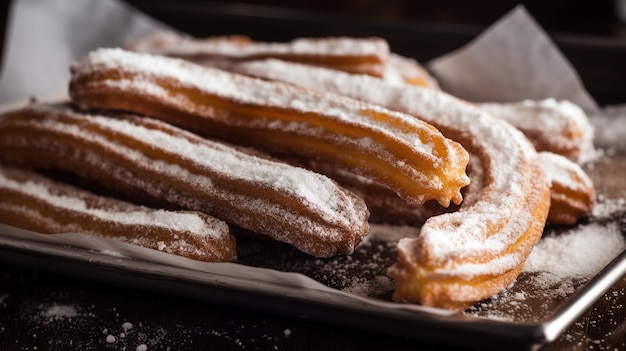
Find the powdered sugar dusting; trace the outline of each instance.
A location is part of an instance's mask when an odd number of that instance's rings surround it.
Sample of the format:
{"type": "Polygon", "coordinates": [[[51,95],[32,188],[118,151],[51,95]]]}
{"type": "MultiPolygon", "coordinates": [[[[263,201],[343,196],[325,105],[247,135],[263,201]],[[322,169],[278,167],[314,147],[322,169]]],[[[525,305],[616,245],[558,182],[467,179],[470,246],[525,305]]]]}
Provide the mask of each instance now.
{"type": "Polygon", "coordinates": [[[468,310],[468,314],[483,316],[494,319],[521,321],[540,321],[570,296],[574,295],[580,286],[591,279],[616,257],[626,249],[626,238],[621,227],[621,219],[626,211],[626,202],[622,199],[601,199],[594,209],[594,211],[589,223],[583,223],[571,228],[548,228],[527,259],[522,272],[515,283],[506,290],[481,303],[477,304],[468,310]]]}
{"type": "Polygon", "coordinates": [[[524,267],[524,272],[536,272],[541,274],[535,280],[539,288],[547,289],[559,283],[573,279],[590,279],[626,248],[626,243],[618,223],[612,222],[607,224],[594,223],[583,225],[569,232],[545,237],[535,246],[524,267]]]}
{"type": "Polygon", "coordinates": [[[543,139],[558,144],[560,148],[571,150],[580,149],[579,158],[575,161],[586,162],[594,154],[593,139],[593,127],[583,110],[578,106],[566,100],[559,101],[552,98],[541,100],[526,100],[514,103],[489,103],[477,104],[480,108],[493,115],[503,119],[531,135],[539,136],[543,139]]]}
{"type": "MultiPolygon", "coordinates": [[[[110,86],[122,86],[159,97],[163,97],[169,93],[148,80],[141,79],[147,75],[159,77],[174,77],[179,84],[196,88],[204,92],[243,103],[281,109],[292,109],[300,112],[328,116],[349,128],[366,128],[374,134],[379,134],[405,144],[425,155],[430,155],[433,148],[428,138],[422,135],[424,128],[423,123],[401,113],[388,111],[380,107],[362,104],[346,98],[328,95],[322,92],[303,94],[301,89],[287,85],[278,85],[274,83],[235,74],[211,68],[198,66],[182,60],[129,52],[118,49],[100,49],[90,53],[87,57],[73,66],[74,78],[79,80],[81,75],[103,69],[113,69],[121,66],[125,71],[140,72],[140,76],[135,77],[131,80],[119,80],[105,81],[101,83],[110,86]],[[389,123],[370,116],[384,113],[397,122],[389,123]]],[[[315,130],[315,125],[309,124],[298,130],[304,134],[315,130]]],[[[445,155],[433,155],[441,158],[445,155]]]]}
{"type": "MultiPolygon", "coordinates": [[[[70,93],[75,101],[85,107],[116,107],[92,98],[97,91],[106,91],[112,94],[131,94],[137,101],[159,99],[162,95],[154,96],[141,86],[151,83],[167,89],[169,94],[163,104],[194,115],[191,126],[164,113],[152,112],[155,117],[177,124],[182,124],[202,133],[224,138],[236,142],[237,133],[220,132],[211,127],[205,128],[196,123],[205,119],[239,130],[259,131],[258,138],[250,138],[249,143],[271,152],[281,153],[285,150],[292,154],[338,160],[342,167],[376,180],[389,187],[409,203],[420,206],[425,200],[435,199],[445,206],[451,202],[458,203],[462,197],[459,189],[469,182],[463,171],[467,161],[467,154],[459,145],[444,137],[434,128],[423,122],[405,114],[333,94],[301,88],[294,85],[254,78],[221,70],[199,66],[182,60],[129,52],[117,49],[101,49],[91,53],[74,65],[70,93]],[[104,74],[123,71],[125,89],[111,89],[108,80],[118,81],[120,74],[104,74]],[[286,146],[280,135],[292,138],[302,138],[302,148],[286,146]],[[134,81],[143,81],[136,86],[125,87],[134,81]],[[346,148],[346,153],[332,152],[338,148],[346,148]],[[330,143],[331,147],[317,147],[322,142],[330,143]],[[408,181],[414,181],[415,187],[405,186],[408,181]],[[388,152],[372,152],[372,149],[382,149],[388,152]],[[288,129],[273,129],[288,124],[288,129]],[[365,135],[368,143],[361,143],[365,135]],[[267,111],[264,116],[258,111],[267,111]],[[364,158],[372,158],[368,163],[364,158]]],[[[131,107],[127,104],[125,109],[137,112],[144,112],[141,106],[131,107]]]]}
{"type": "Polygon", "coordinates": [[[75,306],[67,305],[53,305],[42,311],[42,316],[49,321],[66,319],[70,318],[74,318],[78,316],[78,311],[75,306]]]}
{"type": "Polygon", "coordinates": [[[250,57],[286,55],[326,56],[373,57],[385,62],[389,54],[388,44],[385,40],[377,38],[334,37],[330,38],[299,38],[287,43],[270,43],[250,41],[246,38],[222,38],[198,39],[180,36],[171,32],[160,32],[144,38],[140,38],[131,43],[133,50],[140,52],[153,53],[174,56],[203,55],[231,57],[240,59],[250,57]]]}
{"type": "MultiPolygon", "coordinates": [[[[80,154],[67,150],[67,157],[94,169],[103,170],[126,188],[141,189],[151,196],[185,208],[209,213],[229,222],[295,245],[303,251],[322,256],[351,251],[367,232],[367,210],[360,199],[338,187],[336,183],[326,177],[307,170],[245,154],[223,144],[205,139],[158,121],[134,116],[119,116],[115,118],[105,116],[82,114],[64,106],[36,105],[28,108],[30,113],[45,115],[47,118],[6,118],[3,122],[18,125],[29,130],[42,130],[44,136],[49,134],[62,135],[64,139],[82,141],[85,145],[80,154]],[[263,213],[264,220],[260,221],[251,213],[263,213]],[[119,167],[119,162],[132,164],[134,168],[119,167]],[[242,185],[233,188],[233,181],[242,185]],[[172,180],[164,185],[163,178],[172,180]],[[104,154],[96,150],[107,150],[104,154]],[[318,245],[322,241],[327,245],[318,245]]],[[[52,148],[68,148],[54,139],[42,137],[27,143],[32,147],[47,152],[52,148]]],[[[8,136],[1,141],[18,145],[24,142],[19,136],[8,136]]],[[[157,249],[163,246],[157,243],[157,249]]]]}
{"type": "MultiPolygon", "coordinates": [[[[242,181],[264,187],[268,186],[305,201],[329,218],[338,221],[355,215],[353,209],[345,206],[345,201],[331,180],[321,175],[299,168],[250,156],[218,143],[200,142],[195,141],[186,134],[169,133],[154,129],[150,129],[127,120],[92,115],[87,117],[91,123],[127,136],[153,145],[157,145],[166,152],[179,155],[188,162],[230,177],[234,177],[242,181]]],[[[79,137],[87,137],[109,149],[117,150],[117,153],[133,158],[137,164],[150,165],[181,180],[190,178],[197,187],[211,186],[211,179],[192,173],[174,164],[169,164],[149,158],[138,150],[129,148],[111,141],[99,135],[90,133],[72,124],[58,122],[52,119],[39,121],[40,126],[79,137]]],[[[45,111],[45,106],[34,107],[45,111]]],[[[63,113],[73,113],[68,110],[63,113]]]]}
{"type": "MultiPolygon", "coordinates": [[[[410,114],[436,126],[446,135],[445,130],[464,130],[463,134],[473,138],[481,152],[485,153],[490,161],[485,176],[494,181],[484,191],[493,195],[460,212],[433,218],[427,222],[422,231],[421,240],[428,241],[429,253],[443,261],[448,257],[462,257],[500,251],[517,240],[534,219],[518,208],[524,204],[522,189],[529,180],[521,170],[528,166],[524,163],[536,157],[533,149],[519,131],[481,111],[444,93],[432,90],[392,85],[378,79],[362,75],[352,75],[326,69],[274,60],[265,60],[240,64],[235,68],[240,72],[271,79],[275,79],[323,91],[329,91],[410,114]],[[490,237],[485,238],[485,224],[494,221],[498,218],[509,218],[508,223],[502,230],[490,237]],[[464,233],[457,235],[450,232],[464,233]]],[[[468,271],[474,269],[468,266],[468,271]]]]}
{"type": "Polygon", "coordinates": [[[10,179],[0,171],[0,187],[17,191],[27,194],[59,207],[82,213],[109,221],[132,225],[153,226],[157,226],[168,229],[180,231],[188,231],[193,234],[219,236],[214,227],[209,227],[205,221],[196,214],[192,213],[185,213],[136,207],[138,210],[130,211],[118,211],[111,209],[96,208],[88,206],[82,198],[52,193],[49,187],[42,183],[32,181],[20,182],[10,179]]]}
{"type": "Polygon", "coordinates": [[[542,167],[551,181],[574,191],[582,191],[593,188],[593,184],[590,178],[585,174],[583,170],[570,160],[557,154],[546,152],[540,152],[539,156],[542,167]]]}

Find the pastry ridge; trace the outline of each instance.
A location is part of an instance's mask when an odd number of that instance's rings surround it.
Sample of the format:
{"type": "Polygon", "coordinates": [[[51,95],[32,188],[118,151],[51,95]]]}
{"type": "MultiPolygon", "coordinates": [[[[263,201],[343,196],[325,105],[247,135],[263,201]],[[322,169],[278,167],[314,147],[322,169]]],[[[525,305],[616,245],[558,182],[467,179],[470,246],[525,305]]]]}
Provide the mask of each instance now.
{"type": "Polygon", "coordinates": [[[125,45],[127,49],[138,52],[155,54],[180,58],[203,65],[215,66],[227,69],[232,65],[240,62],[273,57],[296,62],[318,65],[348,72],[366,74],[379,77],[383,75],[390,53],[387,41],[381,38],[373,37],[363,38],[341,37],[298,38],[288,42],[266,42],[254,41],[249,37],[241,35],[221,36],[202,38],[195,38],[168,31],[162,31],[145,36],[134,38],[125,45]]]}
{"type": "Polygon", "coordinates": [[[526,135],[538,151],[545,151],[562,155],[575,162],[584,163],[593,155],[594,148],[593,143],[593,127],[584,111],[578,106],[566,100],[557,100],[553,98],[539,100],[527,100],[510,103],[484,103],[478,104],[479,107],[495,117],[501,118],[512,124],[526,135]]]}

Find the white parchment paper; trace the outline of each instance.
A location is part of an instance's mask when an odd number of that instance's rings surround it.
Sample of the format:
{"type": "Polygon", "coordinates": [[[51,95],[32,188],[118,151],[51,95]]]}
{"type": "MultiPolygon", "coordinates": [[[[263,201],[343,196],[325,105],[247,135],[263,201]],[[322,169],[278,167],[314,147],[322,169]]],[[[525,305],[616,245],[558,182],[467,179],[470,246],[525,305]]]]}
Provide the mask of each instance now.
{"type": "Polygon", "coordinates": [[[66,91],[70,75],[69,68],[70,64],[95,48],[119,46],[129,38],[166,28],[166,26],[116,0],[18,0],[13,2],[9,15],[7,33],[3,55],[3,64],[0,79],[0,103],[36,96],[46,97],[63,95],[66,91]]]}
{"type": "Polygon", "coordinates": [[[577,72],[548,36],[533,19],[523,6],[518,6],[465,46],[455,51],[435,59],[428,63],[428,68],[434,73],[443,89],[451,94],[470,101],[479,102],[514,102],[526,99],[539,100],[552,97],[561,100],[568,100],[577,104],[588,112],[595,112],[598,108],[597,104],[586,90],[577,72]]]}

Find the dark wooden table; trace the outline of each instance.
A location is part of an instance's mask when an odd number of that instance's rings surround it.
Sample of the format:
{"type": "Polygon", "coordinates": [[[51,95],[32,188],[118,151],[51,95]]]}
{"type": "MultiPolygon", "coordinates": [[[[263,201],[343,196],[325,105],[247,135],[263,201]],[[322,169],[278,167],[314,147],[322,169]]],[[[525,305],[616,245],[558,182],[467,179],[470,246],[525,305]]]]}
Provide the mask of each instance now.
{"type": "Polygon", "coordinates": [[[362,331],[318,322],[242,309],[232,305],[218,305],[196,300],[79,279],[35,269],[27,269],[22,266],[0,265],[0,350],[98,350],[103,349],[134,350],[141,345],[146,345],[148,350],[360,350],[368,349],[389,350],[463,350],[458,348],[447,348],[437,345],[362,331]]]}

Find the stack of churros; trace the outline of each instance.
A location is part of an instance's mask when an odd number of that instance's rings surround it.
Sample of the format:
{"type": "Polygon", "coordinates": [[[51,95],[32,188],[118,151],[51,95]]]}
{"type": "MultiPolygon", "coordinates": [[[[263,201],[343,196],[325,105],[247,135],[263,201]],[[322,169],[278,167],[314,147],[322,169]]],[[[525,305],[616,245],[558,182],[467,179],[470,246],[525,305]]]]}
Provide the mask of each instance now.
{"type": "Polygon", "coordinates": [[[474,105],[441,91],[436,82],[418,62],[391,52],[382,38],[300,38],[287,43],[258,42],[244,36],[193,38],[168,32],[137,38],[124,49],[98,49],[74,64],[69,89],[71,101],[63,104],[34,104],[5,113],[0,120],[0,194],[9,198],[0,205],[0,222],[44,233],[75,231],[108,237],[195,259],[210,261],[236,261],[236,243],[227,226],[238,226],[288,244],[317,258],[351,253],[369,232],[369,222],[421,226],[421,235],[398,242],[398,260],[387,272],[395,281],[394,300],[460,310],[502,291],[515,280],[547,223],[570,224],[590,215],[595,199],[593,184],[577,163],[592,146],[585,114],[571,104],[553,101],[474,105]],[[31,170],[71,173],[101,187],[133,199],[136,205],[105,197],[35,174],[31,170]],[[558,143],[548,144],[542,129],[524,123],[533,112],[549,117],[550,133],[562,136],[558,143]],[[119,213],[128,214],[119,217],[125,236],[111,232],[119,213]]]}

